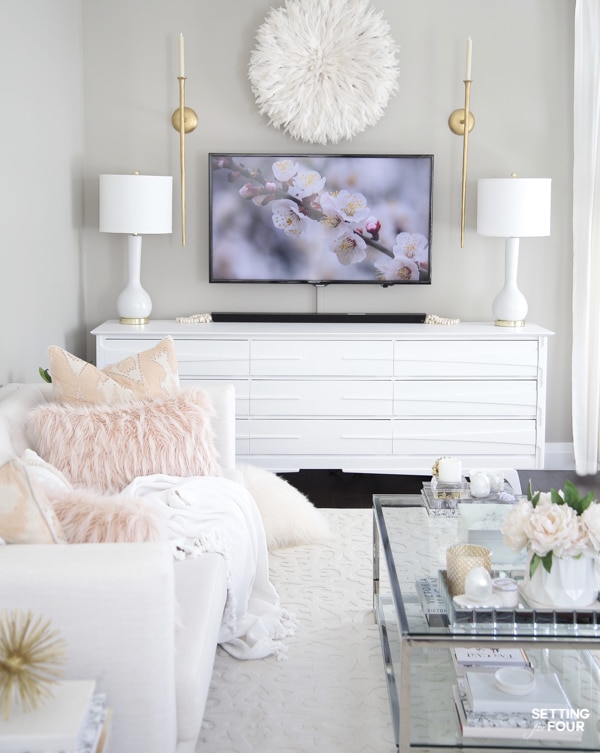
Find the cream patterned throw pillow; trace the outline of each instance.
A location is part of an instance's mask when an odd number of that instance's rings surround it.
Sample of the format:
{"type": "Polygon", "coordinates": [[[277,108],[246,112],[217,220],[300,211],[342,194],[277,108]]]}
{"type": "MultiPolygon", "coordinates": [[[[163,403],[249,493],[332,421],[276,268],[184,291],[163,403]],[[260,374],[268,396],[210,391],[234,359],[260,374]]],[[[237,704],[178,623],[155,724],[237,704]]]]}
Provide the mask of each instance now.
{"type": "Polygon", "coordinates": [[[118,363],[110,365],[102,370],[57,346],[49,346],[48,353],[55,400],[63,403],[86,404],[109,404],[127,401],[135,398],[168,397],[175,395],[180,390],[177,360],[173,338],[169,336],[150,349],[124,359],[118,363]]]}

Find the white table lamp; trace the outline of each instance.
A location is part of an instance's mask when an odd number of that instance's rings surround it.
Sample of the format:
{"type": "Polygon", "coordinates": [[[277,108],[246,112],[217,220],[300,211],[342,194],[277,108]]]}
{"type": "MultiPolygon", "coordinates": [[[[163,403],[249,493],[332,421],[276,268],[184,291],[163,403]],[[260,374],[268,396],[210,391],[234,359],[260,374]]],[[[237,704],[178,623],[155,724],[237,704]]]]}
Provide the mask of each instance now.
{"type": "Polygon", "coordinates": [[[517,286],[519,239],[523,237],[550,236],[551,207],[551,179],[526,179],[512,177],[497,179],[479,179],[478,184],[477,229],[481,235],[505,238],[505,285],[493,302],[493,312],[497,326],[524,326],[528,308],[527,301],[517,286]]]}
{"type": "Polygon", "coordinates": [[[117,310],[122,324],[143,324],[148,322],[152,307],[151,298],[141,285],[141,236],[145,234],[168,234],[172,232],[172,176],[150,176],[135,174],[127,175],[99,175],[99,231],[103,232],[128,234],[128,284],[118,297],[117,310]]]}

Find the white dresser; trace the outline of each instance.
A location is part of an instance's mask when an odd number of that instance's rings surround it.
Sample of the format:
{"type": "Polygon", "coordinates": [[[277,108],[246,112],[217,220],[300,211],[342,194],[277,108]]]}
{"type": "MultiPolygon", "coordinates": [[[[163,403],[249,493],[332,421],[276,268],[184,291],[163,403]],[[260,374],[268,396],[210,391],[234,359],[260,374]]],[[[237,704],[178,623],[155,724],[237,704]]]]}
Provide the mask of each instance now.
{"type": "Polygon", "coordinates": [[[455,325],[398,324],[242,323],[179,324],[172,320],[156,320],[144,325],[123,325],[111,320],[94,329],[99,368],[152,346],[168,334],[174,338],[182,381],[226,380],[235,384],[238,404],[237,451],[240,460],[281,472],[306,468],[324,468],[375,472],[429,474],[434,460],[444,454],[462,458],[463,467],[543,468],[544,461],[547,358],[548,338],[554,333],[532,324],[519,328],[502,328],[489,323],[462,323],[455,325]]]}

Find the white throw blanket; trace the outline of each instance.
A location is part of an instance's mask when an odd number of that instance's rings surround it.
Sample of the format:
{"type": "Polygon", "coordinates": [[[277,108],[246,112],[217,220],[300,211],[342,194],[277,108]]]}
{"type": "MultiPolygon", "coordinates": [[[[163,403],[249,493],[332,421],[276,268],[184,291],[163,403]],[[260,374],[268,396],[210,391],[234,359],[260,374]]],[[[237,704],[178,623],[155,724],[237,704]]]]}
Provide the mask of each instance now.
{"type": "Polygon", "coordinates": [[[159,474],[135,479],[123,492],[129,495],[140,498],[166,520],[174,555],[178,558],[197,556],[203,552],[218,552],[225,558],[228,572],[228,597],[218,643],[237,659],[255,659],[274,654],[279,658],[284,658],[285,650],[283,639],[294,634],[296,621],[279,603],[279,597],[269,578],[268,550],[260,513],[250,493],[239,483],[218,477],[196,477],[184,478],[159,474]]]}

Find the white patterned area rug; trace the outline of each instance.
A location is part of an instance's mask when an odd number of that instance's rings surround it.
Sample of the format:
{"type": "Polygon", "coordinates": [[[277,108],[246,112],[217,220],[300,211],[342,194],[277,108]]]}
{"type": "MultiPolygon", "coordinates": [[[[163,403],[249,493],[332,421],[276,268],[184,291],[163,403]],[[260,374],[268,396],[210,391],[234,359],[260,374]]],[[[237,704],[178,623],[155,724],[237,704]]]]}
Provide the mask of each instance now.
{"type": "Polygon", "coordinates": [[[282,602],[300,621],[295,637],[288,639],[287,660],[279,661],[273,657],[256,661],[237,661],[220,649],[217,653],[212,683],[196,753],[377,753],[395,753],[395,748],[378,631],[372,611],[372,513],[370,509],[329,509],[321,511],[328,517],[333,533],[331,543],[295,547],[274,552],[270,556],[271,577],[282,602]]]}

